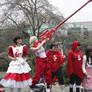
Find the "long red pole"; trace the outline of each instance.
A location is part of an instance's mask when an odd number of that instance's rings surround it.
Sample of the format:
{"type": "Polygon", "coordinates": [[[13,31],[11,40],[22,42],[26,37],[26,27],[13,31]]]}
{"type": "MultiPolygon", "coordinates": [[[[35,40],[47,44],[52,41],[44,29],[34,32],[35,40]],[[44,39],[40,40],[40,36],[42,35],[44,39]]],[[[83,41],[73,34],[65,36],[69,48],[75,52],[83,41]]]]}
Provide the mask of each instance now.
{"type": "Polygon", "coordinates": [[[46,44],[52,37],[53,33],[63,24],[70,18],[80,10],[84,7],[90,2],[92,1],[92,0],[89,0],[84,4],[72,14],[68,17],[62,21],[55,27],[49,31],[47,30],[40,35],[41,38],[42,36],[42,40],[49,38],[49,40],[47,40],[46,44]]]}
{"type": "Polygon", "coordinates": [[[56,30],[63,24],[70,18],[79,11],[84,7],[90,2],[92,1],[92,0],[89,0],[84,4],[72,14],[61,22],[55,27],[55,31],[56,30]]]}

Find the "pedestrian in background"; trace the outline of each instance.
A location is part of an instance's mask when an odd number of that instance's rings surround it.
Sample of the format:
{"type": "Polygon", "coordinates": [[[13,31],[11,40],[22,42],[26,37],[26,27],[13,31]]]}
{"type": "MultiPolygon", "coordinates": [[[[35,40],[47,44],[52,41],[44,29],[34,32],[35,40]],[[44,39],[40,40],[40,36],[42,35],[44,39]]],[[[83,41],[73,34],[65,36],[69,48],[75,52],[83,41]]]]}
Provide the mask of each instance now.
{"type": "Polygon", "coordinates": [[[84,92],[87,92],[87,90],[92,90],[92,48],[90,47],[91,48],[87,47],[85,51],[85,55],[83,57],[83,65],[82,65],[84,76],[82,83],[82,86],[84,90],[84,92]]]}

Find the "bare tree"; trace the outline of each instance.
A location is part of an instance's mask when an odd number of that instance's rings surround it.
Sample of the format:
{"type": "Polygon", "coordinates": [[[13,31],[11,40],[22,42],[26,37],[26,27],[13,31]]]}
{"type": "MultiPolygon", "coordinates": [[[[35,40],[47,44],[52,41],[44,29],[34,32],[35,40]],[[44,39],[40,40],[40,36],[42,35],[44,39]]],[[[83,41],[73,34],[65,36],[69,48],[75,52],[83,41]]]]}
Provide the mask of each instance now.
{"type": "Polygon", "coordinates": [[[15,25],[17,27],[15,28],[21,29],[18,27],[21,27],[20,24],[27,25],[29,25],[30,29],[32,29],[31,31],[32,35],[36,35],[38,36],[40,32],[40,28],[45,24],[47,25],[51,24],[53,25],[54,23],[54,25],[58,23],[59,23],[59,22],[62,18],[59,16],[53,13],[53,9],[54,10],[56,9],[47,1],[49,0],[5,0],[4,2],[0,4],[1,6],[2,8],[3,6],[3,12],[2,17],[1,19],[3,20],[0,20],[2,24],[7,26],[11,25],[15,25]]]}

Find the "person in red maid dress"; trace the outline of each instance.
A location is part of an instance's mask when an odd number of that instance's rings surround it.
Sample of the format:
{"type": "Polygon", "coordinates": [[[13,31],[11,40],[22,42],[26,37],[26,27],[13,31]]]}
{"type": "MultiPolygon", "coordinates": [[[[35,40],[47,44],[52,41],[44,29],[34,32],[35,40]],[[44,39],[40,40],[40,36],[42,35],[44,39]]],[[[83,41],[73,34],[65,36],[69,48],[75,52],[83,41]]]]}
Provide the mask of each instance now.
{"type": "Polygon", "coordinates": [[[40,42],[38,42],[38,40],[36,36],[32,36],[31,38],[30,36],[29,42],[31,51],[35,53],[36,57],[36,70],[35,75],[32,79],[32,83],[30,92],[33,92],[33,88],[35,88],[35,85],[39,82],[40,78],[44,75],[45,81],[46,79],[47,87],[46,92],[50,92],[51,77],[51,72],[50,65],[48,61],[48,59],[46,55],[45,50],[43,47],[43,46],[46,41],[44,40],[43,40],[40,42]]]}
{"type": "Polygon", "coordinates": [[[6,77],[5,75],[4,79],[1,80],[0,83],[2,86],[10,88],[10,92],[12,92],[15,90],[12,88],[18,88],[18,92],[22,91],[21,90],[21,88],[23,88],[29,85],[31,85],[32,81],[31,77],[30,76],[29,72],[31,69],[27,62],[26,61],[28,53],[28,50],[26,45],[20,45],[22,44],[22,40],[21,36],[16,36],[13,41],[14,41],[16,45],[13,45],[9,47],[9,51],[8,52],[9,56],[8,56],[11,61],[9,65],[8,69],[6,73],[6,77]]]}
{"type": "Polygon", "coordinates": [[[64,89],[65,88],[64,84],[64,80],[63,76],[62,69],[61,65],[65,62],[65,58],[64,57],[61,53],[57,48],[58,48],[58,44],[54,42],[54,43],[51,44],[50,48],[46,53],[47,56],[51,65],[52,78],[52,82],[55,76],[56,76],[58,80],[61,90],[61,92],[65,92],[64,89]]]}
{"type": "Polygon", "coordinates": [[[91,90],[92,92],[92,48],[87,48],[85,51],[85,55],[83,57],[83,62],[82,67],[84,75],[83,81],[82,82],[82,86],[84,90],[84,92],[89,92],[86,90],[91,90]]]}

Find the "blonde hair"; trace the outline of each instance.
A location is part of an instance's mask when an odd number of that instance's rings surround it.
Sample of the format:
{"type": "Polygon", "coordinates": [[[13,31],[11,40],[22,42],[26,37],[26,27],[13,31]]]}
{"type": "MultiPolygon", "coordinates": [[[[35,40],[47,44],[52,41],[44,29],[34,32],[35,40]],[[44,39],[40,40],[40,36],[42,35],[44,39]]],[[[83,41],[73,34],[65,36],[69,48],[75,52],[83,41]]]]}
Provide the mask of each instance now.
{"type": "Polygon", "coordinates": [[[31,36],[29,40],[30,47],[31,45],[32,47],[34,43],[37,39],[37,37],[36,36],[31,36]]]}

